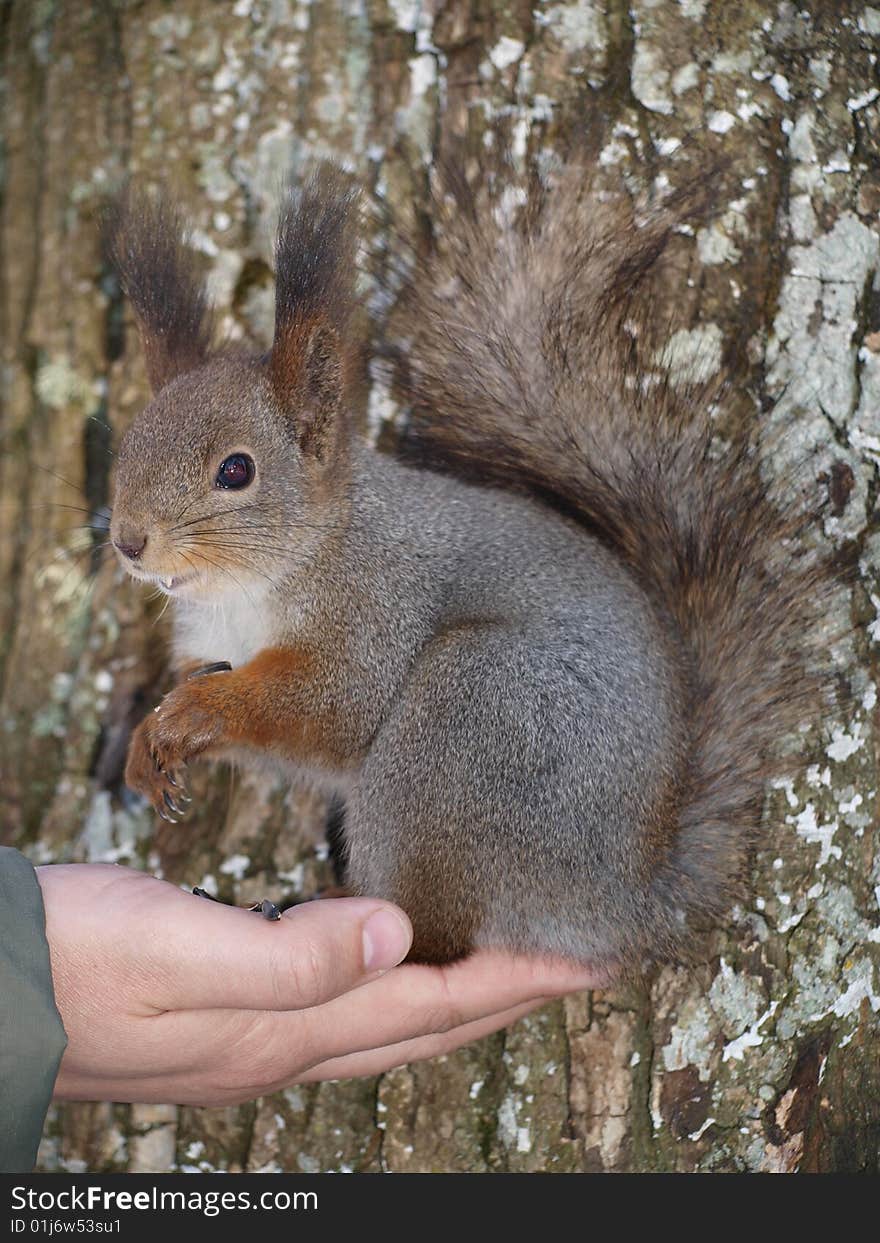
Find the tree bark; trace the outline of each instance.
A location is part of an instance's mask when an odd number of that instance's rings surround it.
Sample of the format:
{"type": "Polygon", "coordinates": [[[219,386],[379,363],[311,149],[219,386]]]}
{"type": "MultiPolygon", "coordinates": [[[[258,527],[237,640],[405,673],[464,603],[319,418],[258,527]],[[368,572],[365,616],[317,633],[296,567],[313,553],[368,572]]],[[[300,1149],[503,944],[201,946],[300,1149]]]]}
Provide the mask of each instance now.
{"type": "MultiPolygon", "coordinates": [[[[755,859],[752,893],[714,938],[709,962],[695,970],[666,968],[630,990],[574,996],[454,1055],[367,1080],[300,1087],[234,1110],[84,1105],[53,1110],[39,1158],[43,1170],[538,1171],[653,1170],[876,1170],[880,1159],[880,851],[877,844],[876,638],[880,638],[880,541],[876,511],[880,387],[878,9],[853,0],[632,0],[550,4],[400,0],[310,4],[284,0],[1,0],[3,182],[0,251],[3,362],[0,646],[3,836],[38,860],[119,860],[194,885],[212,876],[224,898],[296,897],[327,880],[327,861],[311,844],[326,810],[318,796],[207,767],[197,775],[200,811],[187,826],[158,832],[151,814],[125,797],[120,778],[127,732],[164,688],[164,627],[153,604],[101,554],[100,518],[109,503],[114,443],[148,395],[131,317],[102,268],[98,217],[107,188],[127,174],[172,184],[190,207],[226,335],[266,344],[271,324],[270,244],[274,199],[283,173],[321,155],[343,160],[364,180],[373,204],[364,277],[376,334],[395,314],[378,292],[394,280],[395,239],[425,216],[429,167],[452,151],[476,178],[496,170],[520,185],[575,150],[595,163],[610,188],[650,194],[713,166],[713,222],[676,240],[656,287],[657,314],[670,322],[667,360],[674,371],[730,369],[740,380],[740,418],[766,433],[770,466],[783,475],[809,451],[830,480],[835,510],[818,536],[859,567],[828,629],[841,684],[852,690],[852,707],[802,735],[802,778],[768,793],[765,840],[755,859]]],[[[386,366],[370,363],[362,412],[372,432],[392,438],[398,411],[386,366]]]]}

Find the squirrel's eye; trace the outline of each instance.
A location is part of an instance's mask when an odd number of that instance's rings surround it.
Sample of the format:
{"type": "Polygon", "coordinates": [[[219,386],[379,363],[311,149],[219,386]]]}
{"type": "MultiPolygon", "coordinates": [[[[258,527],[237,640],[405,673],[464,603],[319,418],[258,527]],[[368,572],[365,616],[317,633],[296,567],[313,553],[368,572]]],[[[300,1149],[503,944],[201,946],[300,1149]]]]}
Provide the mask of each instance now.
{"type": "Polygon", "coordinates": [[[255,469],[253,459],[245,454],[234,454],[223,461],[220,465],[216,479],[216,486],[228,489],[240,489],[250,484],[254,477],[255,469]]]}

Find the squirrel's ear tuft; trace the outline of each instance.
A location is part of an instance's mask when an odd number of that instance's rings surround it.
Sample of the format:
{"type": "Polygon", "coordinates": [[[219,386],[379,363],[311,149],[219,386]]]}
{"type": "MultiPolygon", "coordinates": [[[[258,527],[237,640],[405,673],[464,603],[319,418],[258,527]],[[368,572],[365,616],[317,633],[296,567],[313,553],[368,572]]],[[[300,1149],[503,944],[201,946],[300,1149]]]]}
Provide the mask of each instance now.
{"type": "Polygon", "coordinates": [[[211,350],[212,314],[194,253],[184,245],[184,225],[177,207],[161,199],[154,199],[128,188],[119,195],[105,215],[104,232],[106,252],[135,311],[144,349],[148,375],[153,392],[159,392],[170,380],[206,362],[211,350]]]}
{"type": "Polygon", "coordinates": [[[276,298],[274,340],[268,363],[271,381],[279,401],[294,421],[302,451],[322,459],[343,400],[346,355],[345,334],[353,299],[358,194],[338,170],[324,166],[300,188],[287,188],[281,212],[276,245],[276,298]]]}

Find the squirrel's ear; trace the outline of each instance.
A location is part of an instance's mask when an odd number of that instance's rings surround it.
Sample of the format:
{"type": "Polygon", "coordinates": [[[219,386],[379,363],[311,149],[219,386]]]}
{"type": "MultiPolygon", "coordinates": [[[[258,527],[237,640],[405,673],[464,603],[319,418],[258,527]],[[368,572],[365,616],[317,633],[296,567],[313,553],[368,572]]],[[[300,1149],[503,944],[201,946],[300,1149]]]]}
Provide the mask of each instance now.
{"type": "Polygon", "coordinates": [[[277,326],[269,361],[270,375],[275,392],[283,408],[290,413],[302,451],[320,460],[325,456],[335,420],[342,404],[344,367],[340,337],[334,327],[320,317],[312,323],[297,323],[286,325],[280,334],[277,326]]]}
{"type": "Polygon", "coordinates": [[[344,336],[353,298],[353,284],[357,193],[336,169],[324,166],[302,188],[288,188],[280,215],[276,249],[276,295],[274,340],[269,359],[269,373],[277,397],[294,422],[302,450],[319,459],[324,456],[343,400],[345,363],[344,336]]]}
{"type": "Polygon", "coordinates": [[[128,190],[120,194],[106,215],[104,235],[109,258],[134,309],[144,349],[149,382],[156,393],[172,379],[204,363],[211,352],[212,315],[204,285],[199,274],[194,253],[183,244],[184,227],[178,210],[170,203],[128,190]]]}

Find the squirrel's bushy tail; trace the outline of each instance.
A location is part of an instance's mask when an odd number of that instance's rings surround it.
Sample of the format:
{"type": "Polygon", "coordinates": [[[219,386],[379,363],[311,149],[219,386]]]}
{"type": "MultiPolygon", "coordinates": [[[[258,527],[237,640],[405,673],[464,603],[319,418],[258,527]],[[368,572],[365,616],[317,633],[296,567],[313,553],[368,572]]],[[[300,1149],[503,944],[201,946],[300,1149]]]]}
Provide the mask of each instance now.
{"type": "Polygon", "coordinates": [[[629,565],[677,636],[683,654],[691,745],[675,840],[653,887],[666,955],[685,952],[688,928],[724,913],[741,880],[759,822],[767,777],[780,771],[780,744],[815,702],[819,681],[814,671],[828,606],[827,571],[798,538],[812,515],[786,512],[769,495],[755,456],[745,447],[718,454],[712,445],[711,392],[679,389],[655,372],[633,366],[631,317],[640,318],[635,288],[657,258],[689,205],[674,199],[638,224],[625,209],[592,205],[571,174],[519,228],[502,226],[492,209],[479,210],[461,194],[434,256],[419,265],[406,312],[413,338],[407,362],[413,441],[422,458],[459,467],[472,476],[524,486],[572,510],[629,565]]]}

